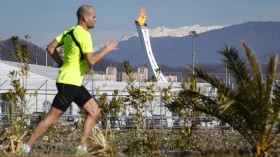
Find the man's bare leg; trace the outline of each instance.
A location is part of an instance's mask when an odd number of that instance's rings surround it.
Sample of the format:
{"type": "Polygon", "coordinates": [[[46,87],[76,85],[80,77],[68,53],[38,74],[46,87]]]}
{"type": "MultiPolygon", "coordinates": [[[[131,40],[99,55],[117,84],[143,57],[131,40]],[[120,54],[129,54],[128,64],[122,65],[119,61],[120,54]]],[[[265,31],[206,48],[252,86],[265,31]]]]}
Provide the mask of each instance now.
{"type": "Polygon", "coordinates": [[[51,106],[50,112],[48,114],[37,126],[28,140],[29,141],[25,144],[31,148],[35,141],[45,133],[48,129],[49,128],[55,125],[58,121],[60,117],[63,113],[64,112],[56,108],[52,107],[51,106]]]}
{"type": "Polygon", "coordinates": [[[98,109],[98,104],[96,102],[92,97],[83,107],[88,114],[86,120],[84,124],[84,126],[83,137],[82,135],[80,146],[84,146],[84,148],[87,144],[87,140],[91,132],[94,125],[95,125],[100,112],[99,107],[98,109]]]}

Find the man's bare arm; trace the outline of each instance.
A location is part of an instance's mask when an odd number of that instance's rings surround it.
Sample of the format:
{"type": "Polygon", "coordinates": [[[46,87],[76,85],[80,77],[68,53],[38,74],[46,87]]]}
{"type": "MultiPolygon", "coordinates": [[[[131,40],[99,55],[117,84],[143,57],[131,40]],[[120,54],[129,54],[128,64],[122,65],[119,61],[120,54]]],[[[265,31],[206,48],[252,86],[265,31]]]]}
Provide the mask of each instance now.
{"type": "Polygon", "coordinates": [[[95,54],[90,53],[86,53],[84,54],[86,59],[87,63],[91,66],[95,65],[97,63],[109,53],[114,50],[118,49],[118,42],[115,40],[111,42],[106,42],[104,48],[99,52],[95,54]]]}
{"type": "Polygon", "coordinates": [[[48,45],[47,50],[47,51],[52,58],[56,61],[59,66],[59,67],[63,64],[63,60],[61,59],[57,50],[58,47],[60,46],[56,40],[55,39],[48,45]]]}

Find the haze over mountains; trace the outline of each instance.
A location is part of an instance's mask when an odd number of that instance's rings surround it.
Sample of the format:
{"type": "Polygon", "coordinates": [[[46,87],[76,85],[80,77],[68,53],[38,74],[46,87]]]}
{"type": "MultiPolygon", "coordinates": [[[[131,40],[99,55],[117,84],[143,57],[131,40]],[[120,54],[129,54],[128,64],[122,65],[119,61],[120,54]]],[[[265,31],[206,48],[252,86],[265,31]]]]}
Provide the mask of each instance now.
{"type": "MultiPolygon", "coordinates": [[[[168,67],[172,68],[183,67],[186,65],[191,65],[192,61],[192,39],[189,35],[189,31],[197,31],[198,36],[194,38],[194,48],[196,55],[195,64],[213,64],[217,65],[222,63],[221,58],[217,52],[221,50],[226,45],[235,47],[243,53],[242,45],[242,41],[245,41],[251,49],[255,51],[257,55],[261,58],[262,62],[265,63],[269,54],[273,52],[279,52],[280,48],[280,22],[248,22],[229,26],[217,26],[203,27],[198,25],[190,26],[186,26],[176,29],[170,29],[163,27],[154,28],[150,30],[151,42],[154,56],[158,64],[162,67],[168,67]]],[[[125,36],[120,40],[119,49],[109,55],[97,65],[95,66],[95,70],[104,70],[108,65],[116,66],[119,71],[123,69],[123,60],[129,60],[132,66],[145,65],[149,65],[149,61],[137,33],[134,34],[125,36]]],[[[41,65],[45,65],[45,53],[44,49],[30,43],[29,44],[30,52],[30,63],[35,65],[36,59],[36,52],[37,54],[37,63],[41,65]]],[[[9,55],[8,51],[13,50],[10,38],[5,40],[0,41],[0,58],[3,60],[13,60],[9,55]]],[[[51,58],[48,55],[48,65],[53,66],[54,64],[51,58]]],[[[27,41],[24,40],[19,40],[23,43],[27,41]]]]}

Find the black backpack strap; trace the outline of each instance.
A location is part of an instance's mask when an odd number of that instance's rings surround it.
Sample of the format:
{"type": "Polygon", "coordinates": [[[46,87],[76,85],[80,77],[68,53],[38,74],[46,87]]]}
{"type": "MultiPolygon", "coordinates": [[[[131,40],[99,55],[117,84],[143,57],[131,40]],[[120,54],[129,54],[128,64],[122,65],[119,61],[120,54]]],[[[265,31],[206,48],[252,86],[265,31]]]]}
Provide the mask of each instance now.
{"type": "Polygon", "coordinates": [[[80,45],[80,44],[76,39],[73,32],[74,30],[74,28],[70,30],[70,31],[63,35],[63,38],[68,35],[71,35],[71,37],[74,42],[79,49],[80,50],[81,58],[80,60],[82,61],[84,58],[84,57],[81,46],[80,45]]]}

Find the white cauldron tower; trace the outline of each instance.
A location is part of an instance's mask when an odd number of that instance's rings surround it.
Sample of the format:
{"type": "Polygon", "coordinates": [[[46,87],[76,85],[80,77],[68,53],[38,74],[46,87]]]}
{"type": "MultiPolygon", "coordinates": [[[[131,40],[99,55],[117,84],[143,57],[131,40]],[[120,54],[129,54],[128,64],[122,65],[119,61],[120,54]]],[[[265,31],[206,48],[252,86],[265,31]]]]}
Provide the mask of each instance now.
{"type": "Polygon", "coordinates": [[[158,82],[168,82],[166,78],[164,76],[159,68],[157,63],[154,57],[151,46],[150,41],[149,33],[149,29],[146,23],[145,24],[146,16],[145,9],[143,8],[141,8],[140,16],[139,17],[135,23],[139,37],[141,41],[142,45],[148,56],[152,69],[154,74],[157,79],[158,82]]]}

